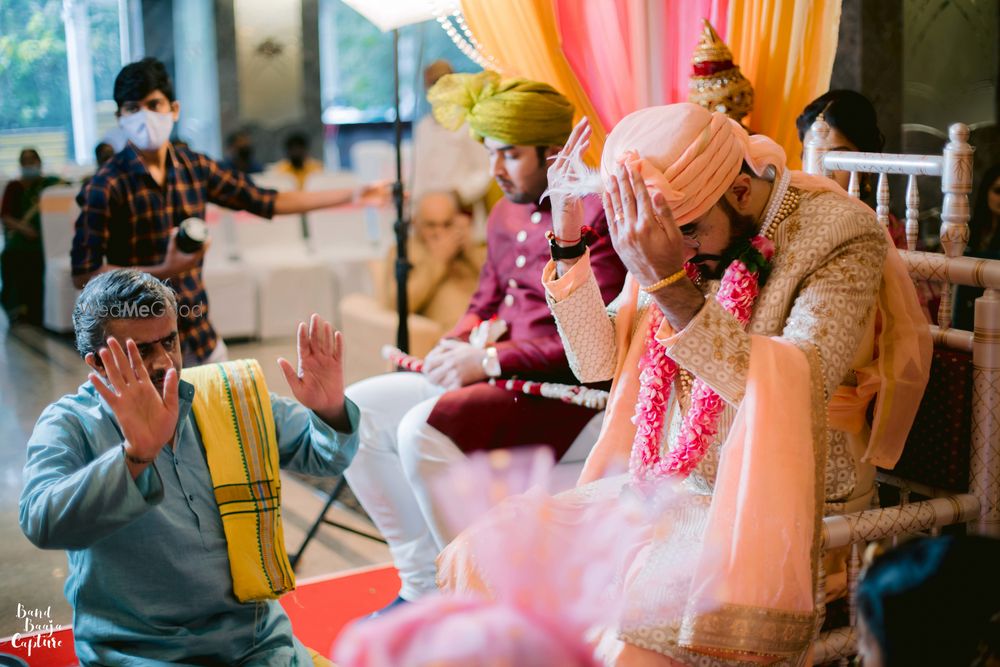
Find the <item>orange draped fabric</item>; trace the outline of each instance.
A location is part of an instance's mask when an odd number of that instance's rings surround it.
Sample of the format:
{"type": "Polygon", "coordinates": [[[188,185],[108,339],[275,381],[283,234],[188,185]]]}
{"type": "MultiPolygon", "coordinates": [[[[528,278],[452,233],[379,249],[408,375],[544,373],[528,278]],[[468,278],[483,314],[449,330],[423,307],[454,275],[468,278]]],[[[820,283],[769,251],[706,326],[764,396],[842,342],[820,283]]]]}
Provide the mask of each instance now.
{"type": "Polygon", "coordinates": [[[548,83],[568,98],[576,108],[576,120],[584,115],[588,117],[593,131],[590,149],[587,154],[587,162],[592,165],[598,164],[606,132],[595,109],[562,52],[552,0],[506,0],[502,2],[491,0],[462,0],[462,8],[465,19],[473,33],[481,44],[484,52],[492,56],[501,64],[503,77],[522,77],[548,83]]]}
{"type": "Polygon", "coordinates": [[[729,27],[727,40],[737,63],[754,88],[754,109],[744,123],[753,130],[772,138],[786,150],[789,168],[801,168],[801,148],[795,124],[796,117],[808,103],[828,90],[837,46],[841,7],[841,0],[743,0],[729,4],[729,27]]]}

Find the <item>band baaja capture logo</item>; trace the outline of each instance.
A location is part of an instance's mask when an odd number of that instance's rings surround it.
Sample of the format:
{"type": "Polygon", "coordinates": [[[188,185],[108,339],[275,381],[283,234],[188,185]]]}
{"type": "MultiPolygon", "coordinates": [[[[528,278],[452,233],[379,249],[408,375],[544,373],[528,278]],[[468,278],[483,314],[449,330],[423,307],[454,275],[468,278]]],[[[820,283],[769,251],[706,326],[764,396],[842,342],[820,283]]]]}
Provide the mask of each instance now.
{"type": "Polygon", "coordinates": [[[62,646],[63,640],[54,635],[64,627],[59,624],[53,623],[51,616],[51,606],[41,609],[26,608],[19,602],[17,606],[16,618],[23,623],[23,632],[15,633],[11,638],[11,647],[16,648],[24,648],[30,658],[33,650],[58,648],[62,646]]]}

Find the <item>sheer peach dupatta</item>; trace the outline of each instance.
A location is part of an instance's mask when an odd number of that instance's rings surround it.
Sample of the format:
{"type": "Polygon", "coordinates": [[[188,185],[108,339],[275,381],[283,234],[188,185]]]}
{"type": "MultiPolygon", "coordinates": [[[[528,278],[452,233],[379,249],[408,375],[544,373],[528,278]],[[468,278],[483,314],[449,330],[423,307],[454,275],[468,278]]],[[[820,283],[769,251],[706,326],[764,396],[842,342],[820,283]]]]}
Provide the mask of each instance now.
{"type": "MultiPolygon", "coordinates": [[[[631,550],[634,555],[623,576],[624,617],[620,629],[607,628],[630,642],[644,623],[669,636],[672,643],[689,650],[749,660],[799,657],[806,654],[816,626],[814,606],[822,498],[821,477],[826,446],[826,425],[823,392],[814,355],[782,339],[753,335],[751,360],[745,396],[723,447],[713,496],[690,496],[687,503],[670,502],[631,550]]],[[[556,497],[560,511],[541,515],[492,513],[448,546],[439,559],[439,585],[452,592],[475,591],[492,595],[489,575],[469,552],[468,545],[476,531],[525,531],[527,524],[573,522],[566,513],[605,499],[628,485],[626,477],[606,478],[556,497]]],[[[619,385],[617,393],[623,407],[631,406],[628,387],[619,385]]],[[[596,541],[613,540],[615,535],[593,535],[596,541]]],[[[643,651],[646,661],[659,655],[643,651]]]]}
{"type": "Polygon", "coordinates": [[[809,647],[815,628],[815,594],[823,495],[822,478],[826,456],[825,408],[818,364],[798,347],[782,338],[752,336],[749,374],[745,394],[722,450],[702,551],[693,579],[679,639],[680,645],[691,648],[783,656],[799,655],[809,647]]]}

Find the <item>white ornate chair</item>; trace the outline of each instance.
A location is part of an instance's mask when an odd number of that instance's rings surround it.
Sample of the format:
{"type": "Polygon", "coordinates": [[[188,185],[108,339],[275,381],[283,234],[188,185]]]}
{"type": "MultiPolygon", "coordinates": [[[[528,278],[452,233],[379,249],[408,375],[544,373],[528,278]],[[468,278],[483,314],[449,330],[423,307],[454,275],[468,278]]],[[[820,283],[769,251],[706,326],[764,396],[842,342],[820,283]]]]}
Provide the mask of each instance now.
{"type": "MultiPolygon", "coordinates": [[[[1000,261],[962,257],[969,237],[969,194],[972,189],[972,147],[968,144],[969,128],[963,124],[952,124],[943,155],[877,154],[829,150],[829,126],[820,118],[812,127],[813,139],[805,146],[805,170],[815,174],[850,171],[849,195],[860,196],[860,173],[878,174],[876,215],[883,226],[889,223],[889,174],[907,175],[906,206],[906,230],[908,249],[900,252],[913,278],[944,282],[937,326],[930,325],[937,353],[952,350],[971,355],[970,432],[968,447],[968,479],[961,492],[940,488],[919,479],[905,479],[888,471],[878,472],[879,483],[899,488],[899,505],[825,518],[822,537],[825,550],[850,546],[848,565],[848,605],[850,625],[821,633],[815,645],[814,664],[838,661],[845,666],[857,648],[854,627],[856,618],[855,593],[864,543],[916,533],[937,534],[942,526],[965,523],[969,532],[1000,536],[1000,261]],[[943,196],[941,238],[944,253],[917,252],[919,201],[917,176],[940,176],[943,196]],[[974,332],[951,329],[953,285],[986,287],[985,292],[976,302],[974,332]],[[919,495],[924,499],[911,502],[911,494],[919,495]]],[[[923,401],[920,412],[935,411],[934,401],[923,401]]],[[[904,461],[911,452],[916,434],[911,432],[904,461]]],[[[935,442],[922,442],[921,447],[935,447],[935,442]]]]}

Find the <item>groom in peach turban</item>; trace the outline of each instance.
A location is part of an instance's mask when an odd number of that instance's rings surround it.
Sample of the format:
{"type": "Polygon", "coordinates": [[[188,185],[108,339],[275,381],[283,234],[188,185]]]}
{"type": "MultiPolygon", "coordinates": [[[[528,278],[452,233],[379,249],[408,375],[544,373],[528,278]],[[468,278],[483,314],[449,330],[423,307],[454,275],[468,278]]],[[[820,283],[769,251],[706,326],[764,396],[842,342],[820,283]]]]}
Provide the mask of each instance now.
{"type": "MultiPolygon", "coordinates": [[[[614,379],[600,438],[588,458],[577,488],[560,496],[568,511],[541,520],[573,521],[573,509],[612,494],[660,499],[658,508],[623,575],[625,612],[600,643],[604,661],[622,665],[802,664],[815,633],[821,516],[869,507],[876,466],[895,465],[930,369],[930,341],[911,281],[874,216],[831,181],[787,169],[783,150],[766,136],[751,136],[734,120],[689,103],[638,110],[617,124],[604,146],[600,174],[587,174],[577,158],[589,142],[585,122],[578,125],[549,173],[555,238],[576,239],[581,224],[574,199],[584,192],[602,190],[612,243],[629,272],[622,293],[606,308],[591,274],[589,254],[548,263],[542,280],[574,373],[582,383],[614,379]],[[876,394],[873,424],[866,421],[866,410],[876,394]]],[[[464,534],[440,556],[440,579],[446,589],[490,591],[490,576],[468,557],[464,534]]],[[[531,519],[515,496],[471,530],[515,530],[531,519]]]]}

